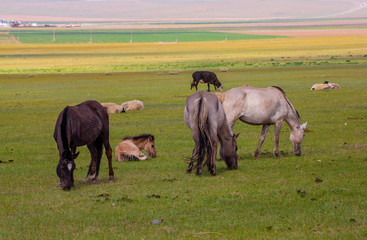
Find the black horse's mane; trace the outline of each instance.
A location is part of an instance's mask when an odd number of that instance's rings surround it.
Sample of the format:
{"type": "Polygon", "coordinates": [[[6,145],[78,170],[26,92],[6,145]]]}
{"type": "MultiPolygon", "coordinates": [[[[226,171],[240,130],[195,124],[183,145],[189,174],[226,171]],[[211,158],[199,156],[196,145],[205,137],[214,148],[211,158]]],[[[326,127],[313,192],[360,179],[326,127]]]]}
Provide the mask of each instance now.
{"type": "Polygon", "coordinates": [[[295,111],[297,116],[298,116],[299,119],[301,119],[301,118],[298,112],[290,102],[287,97],[286,94],[283,89],[277,86],[271,86],[279,90],[280,91],[281,91],[290,107],[295,111]]]}
{"type": "Polygon", "coordinates": [[[63,146],[65,150],[69,152],[69,150],[70,152],[69,147],[70,149],[67,136],[67,124],[68,112],[69,106],[65,107],[63,112],[62,119],[62,120],[60,124],[60,133],[63,146]]]}
{"type": "Polygon", "coordinates": [[[126,140],[130,139],[135,140],[144,139],[151,138],[154,142],[154,136],[150,134],[140,134],[142,135],[132,136],[127,136],[123,138],[122,139],[122,140],[126,140]]]}

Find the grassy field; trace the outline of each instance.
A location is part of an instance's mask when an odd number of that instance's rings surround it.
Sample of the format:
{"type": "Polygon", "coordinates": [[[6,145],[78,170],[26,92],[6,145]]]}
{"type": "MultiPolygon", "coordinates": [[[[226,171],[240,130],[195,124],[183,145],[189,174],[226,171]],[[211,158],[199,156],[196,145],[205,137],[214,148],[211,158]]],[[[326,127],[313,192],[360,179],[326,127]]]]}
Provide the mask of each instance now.
{"type": "MultiPolygon", "coordinates": [[[[286,39],[248,41],[237,41],[221,45],[214,42],[204,45],[190,43],[164,46],[155,44],[125,45],[94,44],[74,45],[0,45],[2,71],[9,73],[0,75],[0,146],[0,239],[280,239],[367,239],[367,172],[366,139],[367,113],[365,47],[363,38],[325,38],[304,40],[286,39]],[[192,69],[214,69],[226,90],[246,84],[261,87],[276,85],[282,87],[304,121],[308,121],[308,131],[303,141],[303,155],[295,158],[289,139],[289,127],[283,124],[280,142],[281,159],[272,158],[272,127],[263,146],[260,160],[255,160],[251,154],[256,147],[261,127],[247,125],[237,122],[235,132],[240,132],[238,153],[240,157],[238,170],[228,171],[222,161],[217,163],[217,177],[211,177],[206,170],[200,177],[186,174],[185,158],[191,154],[193,147],[191,133],[183,121],[183,111],[186,97],[192,94],[189,90],[192,69]],[[56,187],[58,180],[56,173],[58,152],[52,136],[57,116],[66,105],[73,105],[89,99],[118,103],[134,99],[141,99],[145,105],[145,110],[110,115],[110,140],[113,150],[123,136],[150,133],[156,136],[157,158],[141,162],[113,162],[115,173],[115,183],[108,183],[107,158],[103,156],[99,181],[95,184],[85,184],[89,155],[86,147],[79,148],[80,155],[76,161],[75,188],[65,192],[56,187]],[[312,84],[326,80],[338,83],[342,88],[338,90],[310,91],[312,84]],[[243,62],[243,58],[250,59],[255,65],[245,67],[240,64],[226,67],[228,72],[220,72],[221,63],[243,62]],[[284,64],[301,58],[310,65],[284,64]],[[114,60],[119,67],[115,70],[109,66],[114,60]],[[314,64],[320,59],[328,59],[322,65],[314,64]],[[165,220],[158,224],[151,224],[154,219],[165,220]],[[129,66],[126,70],[120,67],[125,64],[129,66]],[[314,182],[317,177],[323,182],[314,182]],[[274,61],[279,66],[271,66],[274,61]]],[[[199,85],[203,91],[207,86],[199,85]]]]}
{"type": "Polygon", "coordinates": [[[132,42],[136,43],[143,42],[176,42],[211,41],[236,40],[261,39],[267,39],[280,38],[276,36],[258,35],[226,33],[203,31],[194,31],[160,30],[151,31],[143,30],[138,31],[116,30],[25,30],[13,30],[8,33],[14,36],[15,39],[22,43],[87,43],[91,42],[98,43],[128,43],[132,42]]]}
{"type": "Polygon", "coordinates": [[[167,71],[183,71],[201,69],[210,69],[217,70],[255,68],[326,66],[332,65],[367,64],[367,36],[357,36],[350,37],[292,38],[208,42],[187,42],[175,44],[142,43],[70,44],[0,44],[0,73],[8,74],[13,73],[27,73],[31,74],[42,73],[84,73],[101,72],[105,73],[116,72],[167,71]]]}

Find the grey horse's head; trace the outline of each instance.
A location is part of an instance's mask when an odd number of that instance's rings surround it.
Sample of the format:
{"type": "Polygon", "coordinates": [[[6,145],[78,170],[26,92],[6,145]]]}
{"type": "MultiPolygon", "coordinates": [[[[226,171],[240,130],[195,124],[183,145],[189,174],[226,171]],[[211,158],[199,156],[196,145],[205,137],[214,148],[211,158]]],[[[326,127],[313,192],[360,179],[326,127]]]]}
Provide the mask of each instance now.
{"type": "Polygon", "coordinates": [[[294,152],[296,156],[300,156],[301,154],[301,144],[305,134],[305,130],[307,126],[307,122],[306,122],[303,124],[298,126],[293,129],[292,130],[290,134],[290,140],[292,143],[294,148],[294,152]]]}

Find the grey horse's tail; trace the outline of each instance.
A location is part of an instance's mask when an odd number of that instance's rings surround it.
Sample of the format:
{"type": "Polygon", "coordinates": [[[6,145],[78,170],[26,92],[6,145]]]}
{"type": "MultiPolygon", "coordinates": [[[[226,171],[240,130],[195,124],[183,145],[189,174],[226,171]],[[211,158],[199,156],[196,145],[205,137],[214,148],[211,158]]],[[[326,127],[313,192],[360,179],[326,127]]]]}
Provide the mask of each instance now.
{"type": "Polygon", "coordinates": [[[205,163],[210,170],[215,163],[211,162],[213,158],[211,156],[213,148],[213,143],[210,137],[210,128],[211,124],[208,117],[208,113],[207,102],[206,98],[201,98],[195,100],[193,110],[193,115],[192,119],[195,119],[192,131],[194,131],[197,136],[198,143],[195,143],[195,148],[193,152],[193,156],[191,158],[191,162],[192,164],[196,162],[196,168],[200,168],[203,163],[206,153],[207,155],[207,160],[205,163]]]}

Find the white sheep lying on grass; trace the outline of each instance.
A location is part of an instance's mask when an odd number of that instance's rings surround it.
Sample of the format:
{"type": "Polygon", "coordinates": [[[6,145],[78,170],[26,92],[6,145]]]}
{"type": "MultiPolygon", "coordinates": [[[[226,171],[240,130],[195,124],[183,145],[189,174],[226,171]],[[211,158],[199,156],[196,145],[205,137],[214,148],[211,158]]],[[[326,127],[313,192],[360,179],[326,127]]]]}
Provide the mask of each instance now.
{"type": "Polygon", "coordinates": [[[333,89],[338,89],[341,87],[338,84],[334,83],[330,83],[327,81],[323,82],[325,83],[314,84],[311,88],[311,90],[316,90],[333,89]]]}
{"type": "Polygon", "coordinates": [[[128,101],[121,104],[122,108],[122,112],[129,111],[140,110],[144,109],[144,105],[142,101],[138,100],[130,100],[132,101],[128,101]]]}
{"type": "Polygon", "coordinates": [[[116,113],[121,113],[123,111],[123,107],[122,106],[115,103],[101,103],[102,106],[106,109],[109,114],[116,113]]]}

